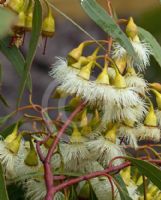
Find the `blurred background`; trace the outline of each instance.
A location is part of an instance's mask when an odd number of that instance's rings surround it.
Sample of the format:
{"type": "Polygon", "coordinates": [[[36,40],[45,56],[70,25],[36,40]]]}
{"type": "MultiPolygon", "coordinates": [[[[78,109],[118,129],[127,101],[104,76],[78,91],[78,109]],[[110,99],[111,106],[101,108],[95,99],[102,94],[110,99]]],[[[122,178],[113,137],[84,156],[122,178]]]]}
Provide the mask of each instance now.
{"type": "MultiPolygon", "coordinates": [[[[41,104],[42,97],[46,89],[52,80],[52,79],[48,74],[51,66],[54,61],[56,56],[65,57],[69,51],[81,42],[89,38],[70,22],[64,18],[54,11],[54,13],[56,20],[56,32],[54,37],[48,40],[46,54],[42,56],[43,48],[43,39],[40,39],[40,45],[37,52],[36,58],[33,64],[32,69],[33,91],[33,99],[35,103],[41,104]]],[[[113,7],[120,18],[128,18],[129,16],[133,16],[137,24],[141,26],[149,31],[155,36],[157,40],[161,43],[161,5],[159,0],[137,0],[133,1],[127,0],[111,0],[113,7]]],[[[78,0],[53,0],[55,6],[56,6],[84,28],[88,32],[97,39],[104,39],[108,37],[97,25],[92,22],[84,12],[81,7],[78,0]]],[[[0,56],[0,63],[2,64],[3,74],[3,79],[2,92],[7,99],[10,106],[9,108],[4,108],[0,102],[0,116],[2,116],[10,111],[15,109],[16,102],[17,98],[17,93],[19,86],[20,80],[16,73],[14,69],[11,65],[1,53],[0,56]]],[[[153,59],[152,64],[146,71],[146,76],[149,81],[157,81],[161,82],[161,69],[153,59]]],[[[21,49],[25,56],[28,46],[29,34],[26,35],[25,43],[21,49]]],[[[28,93],[26,92],[23,99],[22,105],[25,105],[28,101],[28,93]]],[[[98,0],[99,3],[104,6],[105,9],[107,9],[107,4],[106,0],[98,0]]]]}

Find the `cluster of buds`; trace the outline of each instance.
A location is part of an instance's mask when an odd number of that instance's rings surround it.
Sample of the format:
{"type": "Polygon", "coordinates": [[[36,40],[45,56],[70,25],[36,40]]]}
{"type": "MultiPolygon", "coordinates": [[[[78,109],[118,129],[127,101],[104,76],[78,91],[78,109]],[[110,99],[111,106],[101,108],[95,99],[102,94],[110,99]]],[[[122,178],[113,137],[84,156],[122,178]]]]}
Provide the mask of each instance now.
{"type": "MultiPolygon", "coordinates": [[[[14,25],[13,30],[13,35],[11,43],[12,44],[16,45],[18,47],[22,45],[24,40],[25,34],[25,32],[30,32],[32,29],[33,24],[32,23],[33,17],[34,1],[32,0],[10,0],[7,2],[5,2],[5,7],[7,7],[17,14],[17,23],[14,25]]],[[[42,24],[42,36],[45,38],[51,37],[54,35],[55,31],[55,22],[54,17],[52,11],[50,7],[46,1],[44,1],[45,3],[45,7],[46,7],[44,11],[44,16],[42,24]],[[47,9],[47,13],[46,11],[47,9]]],[[[47,39],[46,41],[45,39],[45,47],[46,45],[47,39]]]]}

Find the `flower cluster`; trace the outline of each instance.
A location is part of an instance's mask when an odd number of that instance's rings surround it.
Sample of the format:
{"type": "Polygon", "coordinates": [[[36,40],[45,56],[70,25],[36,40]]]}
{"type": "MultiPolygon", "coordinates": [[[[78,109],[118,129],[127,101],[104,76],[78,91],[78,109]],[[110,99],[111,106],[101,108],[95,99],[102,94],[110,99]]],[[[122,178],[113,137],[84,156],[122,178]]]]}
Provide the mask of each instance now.
{"type": "MultiPolygon", "coordinates": [[[[101,55],[101,51],[99,47],[95,48],[93,52],[89,55],[85,55],[84,49],[94,44],[94,41],[85,41],[69,53],[66,59],[58,58],[56,63],[53,66],[50,74],[59,84],[55,92],[54,98],[64,98],[66,95],[70,101],[68,106],[72,109],[78,105],[82,101],[86,102],[84,109],[74,117],[70,127],[66,130],[65,134],[68,135],[68,140],[60,141],[57,148],[53,154],[51,164],[52,172],[62,173],[73,176],[76,174],[84,174],[106,169],[109,165],[114,167],[123,163],[123,158],[126,154],[124,146],[128,145],[137,149],[139,141],[144,140],[149,140],[157,143],[160,139],[161,119],[161,89],[160,84],[154,83],[148,83],[144,78],[140,71],[144,71],[149,63],[149,58],[152,53],[150,46],[139,38],[137,27],[132,18],[130,18],[126,27],[126,33],[135,50],[136,57],[132,57],[127,51],[116,42],[113,43],[111,54],[101,55]],[[150,98],[152,93],[156,98],[156,108],[150,98]]],[[[46,187],[43,177],[43,164],[38,157],[33,139],[42,141],[44,138],[43,134],[34,135],[30,134],[29,140],[24,139],[25,132],[18,133],[18,123],[12,133],[0,142],[0,160],[5,170],[5,176],[9,182],[17,178],[22,184],[26,191],[26,199],[37,200],[43,200],[46,193],[46,187]]],[[[97,198],[103,200],[112,197],[110,181],[105,177],[90,179],[90,184],[94,188],[97,198]]],[[[143,183],[139,182],[140,178],[132,179],[130,168],[126,168],[121,174],[128,189],[129,194],[133,200],[141,200],[143,199],[137,188],[143,183]]],[[[23,24],[22,28],[30,25],[32,14],[33,3],[31,0],[27,6],[27,11],[31,13],[26,15],[26,4],[18,0],[19,4],[13,4],[11,0],[8,4],[12,9],[19,13],[20,20],[23,24]],[[21,20],[25,17],[25,21],[21,20]]],[[[82,182],[77,185],[76,191],[87,198],[89,197],[89,186],[87,181],[82,182]],[[86,188],[86,193],[81,192],[86,188]]],[[[46,155],[55,138],[55,132],[41,146],[42,153],[46,155]]],[[[160,200],[160,193],[157,188],[150,183],[148,187],[148,194],[150,198],[155,194],[156,200],[160,200]]],[[[113,191],[116,199],[121,199],[115,183],[113,183],[113,191]]],[[[53,199],[65,199],[63,191],[58,191],[53,199]]],[[[51,20],[44,19],[44,27],[47,27],[51,20]]],[[[50,10],[48,18],[52,17],[50,10]]],[[[54,182],[54,184],[58,184],[60,180],[54,182]]],[[[41,132],[48,130],[45,127],[41,132]]],[[[48,33],[51,31],[43,29],[48,33]]]]}

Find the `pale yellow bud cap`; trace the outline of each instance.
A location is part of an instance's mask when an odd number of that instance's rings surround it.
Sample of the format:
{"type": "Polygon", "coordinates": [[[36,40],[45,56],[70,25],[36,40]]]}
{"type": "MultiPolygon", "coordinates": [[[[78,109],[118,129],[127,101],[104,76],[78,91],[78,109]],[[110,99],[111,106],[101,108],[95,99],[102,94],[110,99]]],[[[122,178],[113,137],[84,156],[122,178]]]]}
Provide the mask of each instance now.
{"type": "Polygon", "coordinates": [[[15,138],[16,140],[16,138],[18,134],[18,123],[17,123],[14,128],[12,133],[6,137],[4,141],[7,143],[9,143],[13,141],[15,138]]]}
{"type": "Polygon", "coordinates": [[[91,71],[93,66],[94,66],[94,62],[92,61],[90,61],[86,66],[82,67],[78,75],[79,76],[84,79],[87,80],[91,79],[90,78],[91,71]]]}
{"type": "Polygon", "coordinates": [[[75,107],[80,103],[81,99],[81,98],[77,96],[73,98],[72,98],[69,103],[68,105],[72,107],[75,107]]]}
{"type": "Polygon", "coordinates": [[[49,9],[48,16],[44,18],[46,19],[43,20],[42,27],[42,35],[48,37],[52,37],[54,35],[55,29],[55,21],[52,13],[50,7],[49,9]]]}
{"type": "Polygon", "coordinates": [[[148,114],[147,113],[146,117],[144,121],[144,124],[148,126],[157,126],[157,119],[153,106],[151,102],[150,101],[150,106],[148,114]]]}
{"type": "Polygon", "coordinates": [[[126,83],[125,78],[117,71],[119,70],[114,70],[116,71],[116,75],[114,79],[113,84],[114,86],[121,89],[122,88],[126,88],[126,83]]]}
{"type": "Polygon", "coordinates": [[[155,94],[156,98],[157,105],[160,111],[161,109],[161,92],[160,94],[157,90],[151,89],[151,91],[155,94]]]}
{"type": "Polygon", "coordinates": [[[107,68],[105,65],[102,71],[97,78],[96,81],[98,84],[102,84],[109,85],[109,77],[107,72],[107,68]]]}
{"type": "Polygon", "coordinates": [[[158,91],[159,92],[161,92],[161,84],[159,83],[152,83],[150,84],[149,84],[151,88],[152,88],[158,91]]]}
{"type": "Polygon", "coordinates": [[[9,8],[15,12],[19,13],[23,7],[24,4],[24,0],[10,0],[7,5],[9,8]]]}
{"type": "Polygon", "coordinates": [[[132,128],[134,127],[135,122],[131,120],[127,119],[124,121],[124,124],[132,128]]]}
{"type": "Polygon", "coordinates": [[[14,140],[7,144],[6,148],[7,146],[7,150],[8,148],[13,154],[17,154],[19,150],[21,142],[22,136],[20,133],[14,140]]]}
{"type": "Polygon", "coordinates": [[[117,65],[117,69],[118,68],[120,73],[122,74],[124,71],[126,67],[127,60],[126,57],[123,57],[115,60],[115,64],[117,65]]]}
{"type": "Polygon", "coordinates": [[[127,67],[126,74],[132,75],[136,75],[135,69],[132,67],[127,67]]]}
{"type": "Polygon", "coordinates": [[[87,62],[89,62],[87,58],[83,56],[81,56],[78,61],[78,62],[75,63],[70,66],[73,67],[77,69],[79,69],[83,66],[87,64],[89,63],[87,62]]]}
{"type": "Polygon", "coordinates": [[[126,27],[126,32],[127,36],[131,38],[132,40],[138,33],[138,29],[135,23],[134,22],[133,18],[131,16],[126,27]]]}
{"type": "Polygon", "coordinates": [[[37,166],[38,164],[38,156],[32,141],[30,141],[30,149],[24,161],[25,164],[29,166],[37,166]]]}
{"type": "Polygon", "coordinates": [[[113,129],[108,130],[105,134],[105,138],[114,143],[116,143],[116,133],[118,125],[116,124],[114,124],[112,128],[113,129]]]}
{"type": "Polygon", "coordinates": [[[71,136],[70,141],[73,143],[77,142],[78,143],[82,142],[82,138],[81,134],[78,129],[76,125],[74,123],[73,126],[73,131],[71,136]]]}
{"type": "Polygon", "coordinates": [[[130,166],[128,167],[124,168],[126,169],[121,170],[120,174],[124,181],[126,185],[129,185],[131,181],[131,167],[130,166]]]}

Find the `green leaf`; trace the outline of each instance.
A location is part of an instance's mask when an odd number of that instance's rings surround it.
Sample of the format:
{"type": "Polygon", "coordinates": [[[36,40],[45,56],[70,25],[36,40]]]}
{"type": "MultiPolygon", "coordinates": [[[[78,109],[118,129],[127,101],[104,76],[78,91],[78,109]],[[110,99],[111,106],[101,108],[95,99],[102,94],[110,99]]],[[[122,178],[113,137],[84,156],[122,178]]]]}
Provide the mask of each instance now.
{"type": "Polygon", "coordinates": [[[135,52],[129,40],[125,34],[115,22],[109,14],[95,1],[97,0],[82,0],[81,3],[82,6],[84,10],[95,23],[99,26],[107,33],[113,38],[119,42],[121,46],[125,48],[130,55],[134,56],[135,54],[135,52]]]}
{"type": "Polygon", "coordinates": [[[127,159],[131,161],[133,165],[137,166],[137,167],[140,172],[141,173],[146,176],[146,177],[150,179],[151,183],[152,181],[154,185],[156,185],[161,191],[161,170],[157,167],[154,165],[149,163],[149,162],[138,159],[133,158],[129,157],[127,159]]]}
{"type": "Polygon", "coordinates": [[[9,200],[6,188],[5,179],[3,174],[3,170],[1,164],[0,165],[0,199],[3,200],[9,200]]]}
{"type": "MultiPolygon", "coordinates": [[[[25,64],[25,60],[22,54],[19,49],[15,46],[9,47],[9,44],[11,39],[12,38],[8,37],[2,40],[0,40],[0,50],[6,57],[11,63],[13,65],[17,72],[20,77],[22,77],[24,72],[25,64]]],[[[28,86],[28,88],[31,88],[31,78],[29,77],[27,82],[28,86]]]]}
{"type": "Polygon", "coordinates": [[[1,93],[0,96],[0,100],[6,107],[10,107],[9,106],[5,98],[1,93]]]}
{"type": "Polygon", "coordinates": [[[0,40],[0,50],[6,57],[11,63],[15,68],[17,72],[21,77],[24,71],[25,62],[24,58],[19,49],[15,46],[9,47],[10,39],[8,36],[7,38],[6,38],[2,40],[0,40]]]}
{"type": "Polygon", "coordinates": [[[160,66],[161,66],[161,47],[157,41],[153,36],[151,33],[140,27],[138,27],[140,37],[144,39],[151,47],[153,54],[154,57],[160,66]]]}
{"type": "Polygon", "coordinates": [[[16,17],[16,15],[11,11],[10,10],[3,7],[0,7],[0,28],[1,26],[0,31],[0,38],[1,38],[10,31],[11,27],[12,26],[14,21],[15,21],[16,17]]]}
{"type": "MultiPolygon", "coordinates": [[[[30,75],[30,71],[33,60],[36,53],[37,45],[38,47],[39,38],[41,33],[42,21],[42,8],[39,0],[35,0],[33,15],[32,27],[31,38],[29,43],[29,47],[26,59],[25,66],[25,70],[23,74],[23,76],[21,82],[21,86],[20,88],[18,101],[17,105],[18,107],[20,103],[22,98],[25,87],[27,80],[28,76],[30,75]]],[[[31,89],[30,90],[31,92],[31,89]]]]}
{"type": "Polygon", "coordinates": [[[119,192],[121,199],[122,200],[132,200],[130,196],[129,195],[128,191],[124,182],[121,176],[119,174],[115,176],[115,179],[120,186],[121,187],[118,187],[119,192]]]}

